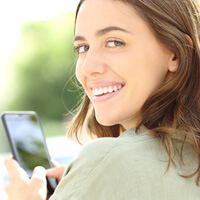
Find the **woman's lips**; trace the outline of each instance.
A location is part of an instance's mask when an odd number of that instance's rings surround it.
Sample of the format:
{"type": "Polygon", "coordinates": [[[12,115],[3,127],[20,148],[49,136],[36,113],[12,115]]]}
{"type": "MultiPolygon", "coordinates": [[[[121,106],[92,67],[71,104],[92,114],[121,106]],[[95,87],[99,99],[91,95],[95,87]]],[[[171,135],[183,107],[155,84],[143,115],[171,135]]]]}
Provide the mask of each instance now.
{"type": "Polygon", "coordinates": [[[93,96],[92,98],[94,102],[99,102],[107,100],[113,97],[120,92],[122,88],[123,88],[125,84],[114,84],[116,85],[105,86],[96,88],[92,88],[92,92],[93,96]]]}
{"type": "Polygon", "coordinates": [[[116,91],[121,89],[123,86],[124,85],[119,84],[121,85],[117,84],[119,85],[108,86],[97,88],[93,88],[92,91],[93,95],[96,96],[104,95],[104,94],[116,92],[116,91]]]}

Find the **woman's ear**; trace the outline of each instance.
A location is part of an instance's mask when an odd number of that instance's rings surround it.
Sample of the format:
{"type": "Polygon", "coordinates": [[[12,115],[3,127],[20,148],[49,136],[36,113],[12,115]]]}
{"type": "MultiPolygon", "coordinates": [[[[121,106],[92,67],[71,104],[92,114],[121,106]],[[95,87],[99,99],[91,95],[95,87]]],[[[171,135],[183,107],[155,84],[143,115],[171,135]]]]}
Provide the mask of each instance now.
{"type": "Polygon", "coordinates": [[[172,51],[170,56],[169,59],[168,67],[168,71],[165,78],[165,82],[167,82],[173,78],[174,74],[177,70],[179,65],[179,60],[177,54],[172,51]]]}
{"type": "MultiPolygon", "coordinates": [[[[177,71],[179,63],[179,59],[175,52],[172,52],[169,64],[169,72],[172,72],[173,73],[177,71]]],[[[189,35],[185,34],[184,35],[187,42],[187,45],[189,45],[189,47],[193,48],[194,44],[193,46],[193,41],[189,35]]]]}
{"type": "MultiPolygon", "coordinates": [[[[169,79],[173,78],[174,74],[178,69],[179,65],[179,59],[176,53],[172,51],[171,54],[170,61],[169,59],[168,72],[166,77],[166,81],[171,80],[169,79]]],[[[192,38],[189,35],[185,34],[184,34],[186,41],[186,45],[193,49],[194,46],[192,38]]]]}
{"type": "Polygon", "coordinates": [[[177,71],[179,63],[179,61],[178,57],[175,52],[172,52],[172,54],[170,58],[168,70],[170,70],[168,71],[173,73],[177,71]]]}
{"type": "Polygon", "coordinates": [[[189,35],[185,34],[184,34],[186,38],[187,41],[192,48],[194,47],[193,41],[191,37],[189,35]]]}

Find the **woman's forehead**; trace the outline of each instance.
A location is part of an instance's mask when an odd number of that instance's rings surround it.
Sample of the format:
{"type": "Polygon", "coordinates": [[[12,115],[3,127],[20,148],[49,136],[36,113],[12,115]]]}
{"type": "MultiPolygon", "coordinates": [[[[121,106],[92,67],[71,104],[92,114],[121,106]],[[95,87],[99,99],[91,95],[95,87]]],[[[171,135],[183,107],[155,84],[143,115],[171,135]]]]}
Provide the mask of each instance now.
{"type": "Polygon", "coordinates": [[[96,27],[99,29],[101,29],[107,26],[121,26],[125,28],[130,26],[132,23],[140,18],[136,11],[133,7],[131,7],[126,4],[119,1],[107,0],[86,0],[81,6],[79,12],[77,16],[76,22],[75,31],[77,31],[85,29],[90,29],[96,27]]]}

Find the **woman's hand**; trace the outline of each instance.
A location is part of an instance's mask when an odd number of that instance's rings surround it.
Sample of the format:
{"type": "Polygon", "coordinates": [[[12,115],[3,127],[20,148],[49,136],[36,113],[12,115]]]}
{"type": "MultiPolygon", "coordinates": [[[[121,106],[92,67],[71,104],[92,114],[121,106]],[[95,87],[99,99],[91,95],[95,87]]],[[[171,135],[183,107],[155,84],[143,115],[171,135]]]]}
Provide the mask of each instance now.
{"type": "Polygon", "coordinates": [[[45,174],[46,176],[46,170],[42,167],[36,167],[33,172],[32,178],[30,180],[27,174],[19,165],[13,158],[9,158],[5,160],[5,165],[9,174],[10,178],[8,185],[5,188],[9,200],[46,200],[47,191],[46,186],[46,179],[45,174]]]}
{"type": "Polygon", "coordinates": [[[61,178],[62,179],[64,172],[66,168],[66,166],[64,165],[59,164],[57,161],[53,160],[52,161],[54,168],[47,169],[46,172],[46,176],[50,177],[55,178],[60,182],[61,178]]]}

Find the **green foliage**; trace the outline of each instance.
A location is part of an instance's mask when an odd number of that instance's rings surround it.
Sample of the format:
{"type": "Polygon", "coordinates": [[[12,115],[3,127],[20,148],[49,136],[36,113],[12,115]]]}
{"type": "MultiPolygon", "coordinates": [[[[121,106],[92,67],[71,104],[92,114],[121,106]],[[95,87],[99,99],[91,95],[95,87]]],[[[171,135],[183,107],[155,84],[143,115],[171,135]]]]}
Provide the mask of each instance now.
{"type": "Polygon", "coordinates": [[[39,115],[42,118],[53,120],[58,120],[62,119],[64,114],[67,114],[66,106],[69,111],[77,104],[77,99],[79,92],[71,81],[69,81],[74,73],[75,67],[75,56],[73,44],[73,33],[74,13],[67,13],[51,21],[35,22],[29,22],[24,24],[22,28],[22,34],[19,54],[13,62],[15,73],[15,77],[14,81],[15,87],[15,91],[13,91],[14,99],[9,106],[9,110],[35,110],[39,115]]]}

